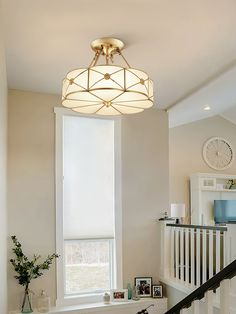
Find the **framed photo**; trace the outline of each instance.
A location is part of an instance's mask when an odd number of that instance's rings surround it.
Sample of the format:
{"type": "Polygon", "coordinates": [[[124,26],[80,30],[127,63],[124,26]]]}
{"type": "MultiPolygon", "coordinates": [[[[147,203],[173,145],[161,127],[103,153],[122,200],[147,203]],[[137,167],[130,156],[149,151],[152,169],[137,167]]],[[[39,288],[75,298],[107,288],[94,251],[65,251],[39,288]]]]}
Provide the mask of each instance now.
{"type": "Polygon", "coordinates": [[[128,301],[128,290],[126,289],[112,289],[110,293],[111,297],[111,301],[113,302],[117,301],[116,302],[128,301]]]}
{"type": "Polygon", "coordinates": [[[162,298],[163,296],[163,290],[162,285],[153,285],[152,288],[152,294],[153,298],[162,298]]]}
{"type": "Polygon", "coordinates": [[[136,277],[135,280],[135,285],[137,288],[140,297],[151,297],[152,293],[151,289],[152,287],[152,277],[136,277]]]}

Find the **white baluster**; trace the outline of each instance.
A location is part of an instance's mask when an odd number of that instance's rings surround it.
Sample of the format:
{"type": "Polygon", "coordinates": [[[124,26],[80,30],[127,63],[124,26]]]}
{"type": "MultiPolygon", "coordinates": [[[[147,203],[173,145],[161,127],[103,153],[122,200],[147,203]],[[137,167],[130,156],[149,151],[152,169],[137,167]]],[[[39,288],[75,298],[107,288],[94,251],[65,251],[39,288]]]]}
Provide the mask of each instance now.
{"type": "Polygon", "coordinates": [[[175,267],[176,279],[179,280],[179,228],[176,228],[175,231],[175,267]]]}
{"type": "Polygon", "coordinates": [[[170,274],[171,278],[174,278],[174,270],[175,272],[174,265],[174,251],[175,247],[174,244],[175,228],[171,227],[171,236],[170,251],[170,256],[171,262],[170,260],[171,265],[170,274]]]}
{"type": "Polygon", "coordinates": [[[195,286],[195,278],[194,280],[195,272],[195,247],[194,242],[195,244],[194,237],[194,230],[192,227],[191,232],[191,286],[195,286]]]}
{"type": "Polygon", "coordinates": [[[200,249],[200,238],[201,234],[200,233],[200,229],[197,229],[196,238],[197,236],[196,241],[196,266],[197,276],[196,280],[197,286],[200,286],[200,258],[201,254],[200,249]]]}
{"type": "Polygon", "coordinates": [[[189,230],[187,227],[185,230],[185,279],[187,284],[189,284],[189,230]]]}
{"type": "Polygon", "coordinates": [[[226,232],[224,230],[223,232],[223,240],[224,254],[224,267],[228,266],[227,265],[227,241],[226,243],[227,236],[227,232],[226,234],[227,230],[226,232]]]}
{"type": "Polygon", "coordinates": [[[202,251],[203,249],[202,254],[202,266],[203,274],[202,279],[203,277],[203,283],[205,283],[207,279],[207,256],[206,241],[207,236],[206,238],[206,236],[207,232],[206,234],[206,229],[203,229],[202,238],[202,251]]]}
{"type": "Polygon", "coordinates": [[[235,247],[234,243],[236,236],[235,238],[234,230],[233,232],[231,231],[235,229],[231,229],[231,227],[227,226],[227,230],[224,234],[225,241],[224,242],[224,254],[225,266],[229,265],[233,260],[232,255],[232,253],[236,250],[232,249],[235,247]]]}
{"type": "Polygon", "coordinates": [[[213,230],[209,230],[209,253],[208,251],[209,257],[209,277],[210,279],[213,275],[213,230]]]}
{"type": "Polygon", "coordinates": [[[205,301],[204,310],[204,314],[213,314],[213,291],[211,290],[209,291],[207,291],[205,295],[205,301]]]}
{"type": "Polygon", "coordinates": [[[220,314],[229,314],[229,303],[230,285],[230,280],[228,279],[224,280],[223,280],[220,285],[220,314]]]}
{"type": "Polygon", "coordinates": [[[188,313],[188,309],[181,309],[180,312],[180,314],[188,313]]]}
{"type": "Polygon", "coordinates": [[[221,232],[217,230],[216,233],[216,272],[217,274],[220,270],[220,266],[221,256],[220,251],[221,253],[220,246],[220,242],[221,232]]]}
{"type": "Polygon", "coordinates": [[[180,280],[183,281],[184,281],[184,230],[185,229],[181,228],[180,233],[180,280]]]}
{"type": "Polygon", "coordinates": [[[193,314],[200,314],[200,301],[199,300],[195,300],[192,304],[193,308],[193,314]]]}

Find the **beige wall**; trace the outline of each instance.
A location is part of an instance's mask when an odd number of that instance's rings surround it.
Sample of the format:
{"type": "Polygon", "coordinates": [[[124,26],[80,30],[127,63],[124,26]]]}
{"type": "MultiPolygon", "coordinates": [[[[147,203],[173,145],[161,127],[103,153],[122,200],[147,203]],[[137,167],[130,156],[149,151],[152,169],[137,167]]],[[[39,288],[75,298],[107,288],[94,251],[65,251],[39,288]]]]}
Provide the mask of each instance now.
{"type": "MultiPolygon", "coordinates": [[[[219,136],[229,140],[233,146],[236,153],[236,125],[219,116],[215,116],[210,118],[198,121],[170,129],[169,134],[169,144],[170,166],[170,202],[173,203],[178,202],[182,203],[183,201],[189,208],[189,176],[193,173],[199,172],[216,173],[216,171],[207,166],[202,157],[202,148],[205,141],[211,137],[215,136],[219,136]]],[[[224,171],[220,171],[217,173],[223,173],[236,174],[236,159],[232,166],[228,169],[224,171]]]]}
{"type": "MultiPolygon", "coordinates": [[[[8,156],[9,174],[8,178],[9,182],[8,187],[9,191],[8,195],[9,213],[9,235],[16,235],[23,244],[26,251],[29,255],[34,253],[46,255],[55,251],[55,211],[54,188],[54,115],[53,108],[59,104],[60,100],[58,96],[27,92],[23,92],[12,90],[9,94],[9,144],[8,156]]],[[[45,288],[50,294],[52,298],[55,298],[56,289],[55,280],[55,270],[54,267],[46,275],[32,282],[31,288],[38,294],[40,289],[45,288]]],[[[14,310],[20,302],[19,297],[19,293],[22,289],[13,277],[13,273],[9,267],[8,281],[9,301],[9,309],[14,310]]]]}
{"type": "Polygon", "coordinates": [[[159,271],[160,259],[160,248],[157,219],[163,211],[167,208],[168,202],[168,193],[169,189],[168,182],[168,119],[167,114],[162,111],[150,110],[139,115],[130,116],[122,121],[122,187],[123,231],[123,261],[124,281],[125,287],[128,282],[133,284],[135,276],[153,276],[154,281],[157,282],[159,271]]]}
{"type": "MultiPolygon", "coordinates": [[[[58,96],[12,90],[9,94],[9,234],[16,234],[23,243],[28,254],[39,253],[44,255],[55,250],[55,211],[54,178],[54,144],[55,139],[53,107],[61,104],[58,96]]],[[[161,111],[151,110],[146,113],[122,119],[122,177],[123,233],[123,261],[124,283],[133,282],[135,276],[150,275],[158,280],[159,250],[158,224],[156,220],[168,204],[168,127],[167,114],[161,111]]],[[[55,301],[56,294],[55,268],[53,268],[47,275],[33,282],[32,289],[37,293],[44,287],[55,301]]],[[[15,309],[19,302],[19,295],[20,289],[13,277],[13,272],[9,269],[8,279],[9,283],[9,309],[15,309]]]]}
{"type": "Polygon", "coordinates": [[[7,234],[7,215],[6,192],[6,174],[7,162],[6,158],[7,148],[6,140],[7,130],[7,85],[6,72],[5,55],[3,37],[2,22],[3,16],[2,12],[1,1],[0,2],[0,313],[3,314],[7,313],[7,281],[6,274],[7,256],[6,252],[7,234]]]}

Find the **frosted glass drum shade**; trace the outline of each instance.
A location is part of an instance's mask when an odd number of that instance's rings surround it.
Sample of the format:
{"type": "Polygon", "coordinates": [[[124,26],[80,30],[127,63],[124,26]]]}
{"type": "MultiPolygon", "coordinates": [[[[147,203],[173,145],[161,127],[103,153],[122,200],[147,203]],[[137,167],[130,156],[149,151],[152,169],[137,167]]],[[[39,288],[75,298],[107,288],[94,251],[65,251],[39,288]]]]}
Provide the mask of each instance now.
{"type": "Polygon", "coordinates": [[[140,70],[118,66],[108,65],[100,65],[87,68],[74,70],[68,73],[63,82],[62,97],[62,105],[80,113],[88,114],[109,115],[131,114],[140,112],[153,106],[153,83],[146,73],[140,70]]]}

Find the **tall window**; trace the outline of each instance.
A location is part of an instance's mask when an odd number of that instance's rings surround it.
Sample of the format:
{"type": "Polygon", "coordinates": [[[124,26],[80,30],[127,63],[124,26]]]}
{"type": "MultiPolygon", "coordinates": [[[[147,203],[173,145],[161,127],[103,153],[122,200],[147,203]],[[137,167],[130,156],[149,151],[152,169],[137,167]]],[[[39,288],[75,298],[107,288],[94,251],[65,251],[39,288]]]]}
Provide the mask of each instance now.
{"type": "MultiPolygon", "coordinates": [[[[59,264],[58,276],[61,283],[63,282],[63,294],[60,290],[58,294],[65,297],[94,294],[98,294],[116,287],[117,281],[117,233],[116,210],[117,206],[116,193],[116,171],[117,167],[116,163],[115,142],[115,121],[111,120],[90,118],[73,115],[62,115],[61,124],[61,133],[57,130],[57,138],[61,134],[62,170],[61,174],[62,182],[61,190],[63,194],[61,198],[57,195],[57,203],[61,199],[61,207],[62,215],[61,219],[57,219],[57,245],[63,256],[59,264]]],[[[60,206],[57,206],[57,212],[60,218],[60,206]]],[[[57,187],[57,194],[60,190],[60,183],[57,187]]],[[[57,148],[57,155],[61,152],[57,148]]],[[[62,289],[59,283],[58,290],[62,289]]]]}
{"type": "Polygon", "coordinates": [[[65,294],[94,292],[107,290],[112,288],[113,284],[113,265],[114,217],[114,121],[110,120],[68,116],[64,116],[64,130],[63,143],[64,159],[63,163],[64,173],[64,230],[65,252],[65,277],[66,281],[65,294]]]}

